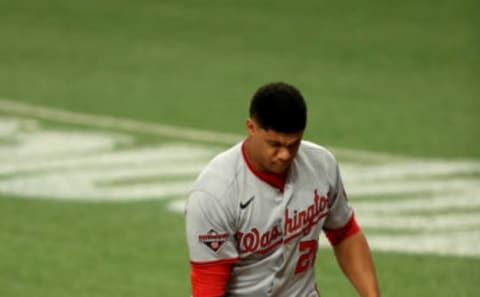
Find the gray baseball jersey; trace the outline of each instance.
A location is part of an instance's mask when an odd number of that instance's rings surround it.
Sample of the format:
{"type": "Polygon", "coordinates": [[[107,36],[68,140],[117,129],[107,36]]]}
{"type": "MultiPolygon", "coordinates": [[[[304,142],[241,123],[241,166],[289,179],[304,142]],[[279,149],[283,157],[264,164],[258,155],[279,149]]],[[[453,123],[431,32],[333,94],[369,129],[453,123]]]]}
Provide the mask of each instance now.
{"type": "Polygon", "coordinates": [[[221,261],[233,262],[232,269],[227,288],[226,296],[265,296],[288,297],[295,296],[308,297],[319,296],[315,284],[314,266],[319,236],[323,228],[336,229],[345,225],[352,216],[352,210],[347,201],[336,160],[328,150],[311,142],[302,141],[287,177],[283,191],[260,179],[248,166],[242,154],[242,142],[215,157],[200,174],[193,187],[186,206],[186,228],[190,259],[194,263],[205,263],[221,261]]]}

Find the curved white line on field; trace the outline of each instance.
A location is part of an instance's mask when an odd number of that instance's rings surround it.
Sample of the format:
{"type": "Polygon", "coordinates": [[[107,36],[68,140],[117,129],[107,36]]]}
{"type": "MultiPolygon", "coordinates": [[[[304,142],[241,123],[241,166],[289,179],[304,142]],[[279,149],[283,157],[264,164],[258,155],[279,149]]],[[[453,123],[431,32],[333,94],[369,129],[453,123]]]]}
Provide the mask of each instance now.
{"type": "MultiPolygon", "coordinates": [[[[168,137],[175,139],[186,140],[216,144],[229,145],[233,144],[241,140],[245,136],[237,134],[211,131],[155,123],[129,119],[118,118],[110,116],[100,115],[94,115],[43,106],[6,99],[0,99],[0,111],[26,116],[31,116],[40,119],[92,127],[107,129],[168,137]]],[[[331,147],[335,154],[351,158],[355,158],[361,160],[374,160],[380,162],[384,160],[396,160],[407,159],[407,157],[380,152],[371,153],[373,152],[345,148],[331,147]]]]}
{"type": "MultiPolygon", "coordinates": [[[[179,212],[183,212],[186,197],[194,178],[210,159],[224,147],[240,140],[243,136],[128,120],[118,118],[84,114],[5,100],[0,100],[0,110],[8,115],[0,114],[0,194],[27,197],[55,199],[99,201],[134,201],[146,199],[170,199],[169,209],[179,212]],[[53,128],[35,120],[40,119],[71,125],[89,127],[97,129],[53,128]],[[139,145],[136,141],[139,134],[157,136],[159,142],[148,145],[139,145]],[[179,140],[175,142],[164,142],[165,138],[179,140]]],[[[354,150],[332,149],[339,159],[346,158],[341,165],[346,187],[360,222],[369,234],[370,245],[376,249],[445,254],[480,256],[480,244],[478,210],[480,206],[480,179],[480,162],[473,160],[422,160],[354,150]]]]}
{"type": "Polygon", "coordinates": [[[180,139],[221,144],[231,144],[240,141],[243,136],[239,135],[226,133],[187,128],[128,119],[124,119],[108,116],[94,115],[41,106],[27,103],[16,102],[12,100],[0,99],[0,110],[6,112],[13,113],[25,116],[32,116],[36,118],[72,124],[122,131],[170,137],[176,139],[180,139]]]}

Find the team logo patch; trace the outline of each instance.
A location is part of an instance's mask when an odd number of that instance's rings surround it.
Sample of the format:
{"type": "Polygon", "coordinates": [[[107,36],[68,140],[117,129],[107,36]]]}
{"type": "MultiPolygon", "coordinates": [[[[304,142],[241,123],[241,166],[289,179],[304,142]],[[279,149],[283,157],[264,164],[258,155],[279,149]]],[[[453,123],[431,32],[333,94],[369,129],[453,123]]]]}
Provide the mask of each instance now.
{"type": "Polygon", "coordinates": [[[228,233],[219,233],[212,229],[208,232],[208,233],[203,235],[199,235],[199,241],[206,245],[208,247],[215,252],[219,250],[222,247],[229,235],[228,233]]]}

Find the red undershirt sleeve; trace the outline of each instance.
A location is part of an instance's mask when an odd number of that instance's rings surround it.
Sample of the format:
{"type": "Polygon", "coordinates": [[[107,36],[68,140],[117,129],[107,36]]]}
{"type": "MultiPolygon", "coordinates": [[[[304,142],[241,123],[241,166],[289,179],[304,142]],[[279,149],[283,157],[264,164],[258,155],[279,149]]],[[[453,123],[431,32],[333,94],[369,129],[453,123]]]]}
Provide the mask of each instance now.
{"type": "Polygon", "coordinates": [[[221,262],[209,263],[201,263],[191,262],[191,273],[192,297],[219,297],[224,296],[228,280],[230,275],[230,271],[232,263],[231,262],[219,261],[221,262]]]}
{"type": "Polygon", "coordinates": [[[324,229],[327,238],[332,246],[339,244],[340,242],[349,237],[360,231],[360,227],[357,222],[353,213],[350,219],[344,226],[337,229],[324,229]]]}

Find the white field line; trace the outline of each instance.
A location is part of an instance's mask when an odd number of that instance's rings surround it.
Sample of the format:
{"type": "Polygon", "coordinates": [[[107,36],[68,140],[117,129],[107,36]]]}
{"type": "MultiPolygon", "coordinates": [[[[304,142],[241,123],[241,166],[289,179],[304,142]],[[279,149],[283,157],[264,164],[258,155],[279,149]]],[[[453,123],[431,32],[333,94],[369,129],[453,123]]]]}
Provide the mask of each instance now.
{"type": "Polygon", "coordinates": [[[37,122],[35,120],[31,120],[25,119],[21,122],[20,122],[16,119],[12,119],[8,118],[0,117],[0,138],[5,137],[11,137],[15,135],[20,129],[20,126],[28,127],[32,128],[37,126],[37,122]]]}
{"type": "Polygon", "coordinates": [[[44,197],[69,200],[73,199],[99,201],[106,200],[119,201],[123,200],[160,199],[178,195],[186,196],[192,184],[192,180],[205,164],[200,163],[196,164],[187,164],[180,166],[173,165],[169,166],[153,164],[149,167],[97,168],[96,172],[94,167],[87,170],[61,171],[39,175],[35,175],[0,179],[0,192],[21,196],[44,197]],[[113,184],[117,181],[122,181],[135,178],[135,183],[123,184],[113,184]],[[160,181],[161,177],[178,178],[174,180],[160,181]],[[152,181],[141,180],[153,177],[152,181]]]}
{"type": "MultiPolygon", "coordinates": [[[[100,167],[117,167],[144,166],[148,167],[149,164],[157,164],[157,166],[170,167],[176,166],[181,167],[186,163],[196,165],[203,167],[212,156],[212,151],[195,148],[191,148],[184,145],[161,145],[163,146],[139,148],[130,150],[104,152],[93,154],[86,154],[78,156],[73,155],[61,158],[44,158],[40,159],[20,158],[21,159],[12,158],[4,160],[0,164],[0,175],[5,175],[12,174],[17,175],[27,172],[43,170],[59,170],[89,168],[100,170],[100,167]]],[[[14,155],[9,154],[10,158],[14,155]]]]}
{"type": "Polygon", "coordinates": [[[472,214],[464,213],[462,214],[439,214],[427,216],[423,215],[414,215],[416,216],[408,215],[404,216],[394,215],[389,216],[383,215],[378,215],[358,216],[358,221],[362,227],[369,227],[378,229],[413,230],[437,232],[440,230],[444,231],[453,230],[460,228],[465,228],[476,229],[480,228],[480,216],[477,214],[472,214]]]}
{"type": "Polygon", "coordinates": [[[464,173],[467,174],[480,173],[480,162],[476,161],[468,161],[464,160],[460,161],[447,161],[431,160],[433,161],[421,160],[415,161],[411,160],[409,163],[391,163],[387,165],[377,165],[373,166],[369,165],[362,166],[346,164],[342,168],[343,177],[351,182],[356,182],[360,183],[366,181],[380,181],[385,184],[385,180],[393,180],[406,179],[411,180],[416,178],[429,176],[432,177],[445,176],[464,173]]]}
{"type": "Polygon", "coordinates": [[[480,256],[480,232],[476,229],[448,234],[448,237],[444,234],[434,234],[402,235],[397,234],[387,235],[370,234],[368,238],[369,244],[377,250],[392,251],[406,252],[430,254],[472,256],[476,257],[480,256]]]}
{"type": "Polygon", "coordinates": [[[472,193],[464,192],[458,192],[460,193],[443,194],[439,195],[437,194],[433,197],[420,198],[416,199],[398,199],[391,201],[378,201],[358,202],[352,201],[351,203],[356,212],[371,216],[374,216],[380,214],[390,214],[394,215],[398,213],[409,213],[412,211],[416,211],[420,212],[424,211],[447,210],[476,208],[480,207],[480,199],[477,198],[477,192],[472,193]]]}
{"type": "Polygon", "coordinates": [[[186,175],[190,176],[190,180],[194,179],[205,165],[206,162],[198,161],[196,162],[174,163],[154,162],[142,164],[134,163],[125,163],[120,166],[95,166],[81,167],[63,168],[52,170],[48,170],[39,174],[24,174],[19,177],[16,176],[0,179],[0,184],[12,180],[20,180],[25,184],[31,180],[44,180],[53,179],[57,181],[82,180],[90,180],[94,183],[109,183],[121,180],[135,179],[137,183],[143,183],[142,179],[161,177],[168,177],[173,178],[186,175]]]}
{"type": "Polygon", "coordinates": [[[186,195],[190,189],[192,181],[205,165],[212,153],[198,148],[192,148],[186,145],[172,145],[152,147],[146,149],[133,151],[121,151],[56,160],[29,160],[20,164],[10,163],[0,165],[0,173],[4,173],[5,177],[0,179],[0,191],[7,193],[21,196],[48,197],[61,199],[98,200],[133,200],[153,198],[160,199],[175,195],[186,195]],[[38,170],[42,170],[42,174],[31,174],[38,170]],[[135,182],[125,184],[129,179],[135,182]]]}
{"type": "Polygon", "coordinates": [[[0,110],[25,116],[30,116],[41,119],[85,126],[91,126],[99,128],[125,131],[145,134],[149,134],[188,140],[210,142],[222,144],[230,144],[238,142],[243,137],[235,134],[207,131],[195,129],[181,128],[173,126],[119,118],[108,116],[93,115],[30,104],[17,102],[10,100],[0,99],[0,110]]]}
{"type": "Polygon", "coordinates": [[[59,175],[21,180],[17,179],[0,183],[1,189],[10,195],[17,195],[21,197],[29,196],[34,197],[48,197],[48,199],[72,200],[97,202],[98,201],[143,201],[147,199],[163,199],[174,196],[184,195],[191,185],[191,179],[175,181],[170,181],[167,183],[144,183],[131,185],[97,186],[91,177],[78,177],[78,179],[72,178],[71,176],[66,179],[59,175]]]}
{"type": "MultiPolygon", "coordinates": [[[[8,140],[0,146],[0,193],[23,197],[52,198],[85,201],[132,201],[148,199],[158,199],[185,198],[197,173],[219,149],[190,143],[172,143],[133,148],[129,146],[116,150],[119,144],[128,144],[135,138],[119,133],[86,133],[73,131],[51,130],[43,131],[40,124],[35,127],[36,120],[0,118],[0,138],[8,140]]],[[[345,183],[351,196],[401,194],[402,198],[383,199],[351,200],[362,226],[395,231],[390,234],[371,234],[369,239],[373,248],[378,249],[444,254],[470,255],[479,256],[480,233],[476,231],[480,226],[480,220],[477,213],[447,213],[454,209],[461,210],[480,207],[479,192],[479,180],[473,175],[479,172],[479,162],[401,159],[384,155],[337,149],[335,152],[354,158],[353,163],[368,159],[372,162],[359,167],[350,163],[345,164],[345,183]],[[415,215],[412,211],[429,212],[428,216],[415,215]],[[404,234],[408,230],[421,234],[404,234]],[[431,212],[442,210],[444,214],[431,212]],[[377,161],[381,163],[372,166],[377,161]]],[[[228,140],[218,133],[192,130],[176,129],[173,133],[162,134],[163,129],[171,129],[160,124],[158,130],[150,130],[153,124],[110,118],[78,114],[39,107],[31,109],[21,103],[23,115],[71,124],[75,124],[170,137],[177,139],[207,141],[228,144],[228,140]],[[205,140],[204,135],[218,135],[205,140]],[[35,114],[39,109],[41,116],[35,114]]],[[[183,212],[185,200],[172,200],[168,208],[183,212]]],[[[18,105],[14,104],[18,113],[18,105]]]]}
{"type": "Polygon", "coordinates": [[[13,137],[9,137],[10,143],[6,144],[0,144],[0,167],[7,162],[27,162],[36,159],[67,157],[72,155],[81,154],[90,154],[113,150],[116,145],[127,144],[131,144],[133,139],[127,136],[111,135],[105,135],[101,133],[90,134],[73,131],[68,132],[52,131],[36,131],[27,133],[23,132],[18,132],[13,137]]]}
{"type": "MultiPolygon", "coordinates": [[[[353,182],[348,184],[348,192],[353,196],[371,195],[384,194],[382,195],[391,194],[412,194],[420,192],[445,192],[454,190],[459,191],[471,189],[479,189],[480,185],[478,179],[472,178],[459,178],[455,177],[447,180],[409,180],[405,181],[397,180],[381,183],[371,181],[364,183],[357,183],[353,182]]],[[[479,193],[472,192],[472,195],[476,195],[479,193]]]]}
{"type": "MultiPolygon", "coordinates": [[[[210,131],[188,128],[183,128],[169,125],[112,117],[113,116],[94,115],[69,111],[61,109],[47,107],[5,99],[0,99],[0,111],[52,121],[106,129],[108,129],[160,136],[193,141],[206,142],[216,144],[231,145],[241,140],[245,136],[236,134],[210,131]]],[[[383,161],[395,159],[399,160],[408,158],[386,153],[374,152],[332,147],[331,150],[337,154],[363,160],[370,160],[383,161]]]]}

